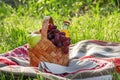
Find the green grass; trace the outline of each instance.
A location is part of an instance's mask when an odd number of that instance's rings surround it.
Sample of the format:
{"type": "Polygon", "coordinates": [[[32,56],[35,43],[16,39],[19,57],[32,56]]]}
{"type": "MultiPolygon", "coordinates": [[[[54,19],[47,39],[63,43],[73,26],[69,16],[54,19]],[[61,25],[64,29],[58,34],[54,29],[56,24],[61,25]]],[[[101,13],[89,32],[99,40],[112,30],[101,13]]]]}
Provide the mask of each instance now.
{"type": "MultiPolygon", "coordinates": [[[[26,38],[28,33],[40,29],[42,25],[42,23],[44,16],[48,15],[53,17],[54,22],[58,27],[60,30],[62,26],[62,22],[65,20],[69,20],[71,23],[69,28],[69,32],[71,40],[71,43],[75,43],[82,40],[90,39],[94,39],[106,41],[116,42],[120,42],[120,12],[119,5],[115,5],[115,0],[105,0],[108,2],[106,3],[105,4],[104,0],[97,0],[99,1],[94,4],[93,4],[92,0],[87,1],[81,0],[82,1],[76,0],[77,1],[73,0],[68,1],[66,0],[59,0],[61,1],[54,0],[46,1],[48,0],[43,0],[40,2],[39,2],[36,0],[29,0],[31,1],[23,0],[24,1],[21,0],[22,6],[21,4],[17,6],[14,8],[9,5],[3,4],[5,3],[0,3],[0,54],[6,52],[26,43],[27,43],[26,38]],[[83,5],[87,5],[88,9],[89,10],[84,10],[83,7],[83,5]]],[[[4,78],[4,77],[5,76],[1,77],[4,78]]]]}
{"type": "MultiPolygon", "coordinates": [[[[75,17],[71,18],[71,24],[68,30],[71,38],[71,43],[75,43],[81,40],[90,39],[96,39],[100,40],[109,41],[120,42],[120,22],[120,13],[113,13],[115,14],[105,16],[95,15],[97,14],[92,15],[86,14],[83,16],[75,17]]],[[[24,44],[27,43],[26,38],[27,34],[35,30],[39,30],[41,28],[42,24],[43,18],[37,18],[26,16],[18,17],[17,15],[13,15],[13,16],[8,17],[1,21],[0,24],[0,46],[0,53],[2,53],[10,50],[15,48],[16,47],[24,44]]],[[[54,17],[53,18],[55,22],[55,23],[58,27],[60,29],[62,25],[62,20],[68,20],[63,18],[65,17],[58,18],[54,17]]]]}

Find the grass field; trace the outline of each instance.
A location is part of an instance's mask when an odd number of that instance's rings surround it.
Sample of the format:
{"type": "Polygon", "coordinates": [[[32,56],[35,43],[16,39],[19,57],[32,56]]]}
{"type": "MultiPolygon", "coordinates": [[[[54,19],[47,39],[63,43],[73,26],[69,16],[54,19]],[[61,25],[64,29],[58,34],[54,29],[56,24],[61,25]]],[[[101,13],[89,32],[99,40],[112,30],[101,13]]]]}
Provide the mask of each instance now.
{"type": "Polygon", "coordinates": [[[116,42],[120,42],[120,10],[119,5],[116,6],[114,2],[114,0],[108,0],[108,3],[103,3],[104,0],[102,0],[93,4],[92,0],[88,1],[89,2],[82,0],[81,1],[77,0],[78,1],[73,0],[69,1],[63,0],[57,2],[57,0],[52,0],[48,1],[44,0],[33,0],[26,2],[26,0],[21,1],[21,3],[16,6],[12,7],[11,6],[4,3],[0,3],[0,53],[3,53],[10,50],[14,49],[14,48],[24,44],[27,43],[26,38],[29,32],[31,32],[40,29],[42,25],[42,23],[44,16],[52,16],[56,25],[57,25],[60,30],[62,26],[62,22],[65,20],[69,20],[71,23],[69,28],[69,32],[71,40],[71,43],[75,43],[82,40],[89,39],[94,39],[107,41],[116,42]],[[86,6],[83,5],[85,4],[86,6]],[[102,3],[102,7],[101,5],[102,3]]]}
{"type": "Polygon", "coordinates": [[[14,8],[9,5],[2,3],[0,9],[0,53],[2,53],[10,50],[15,48],[16,47],[24,44],[27,43],[26,39],[26,35],[30,32],[40,29],[41,27],[44,16],[48,15],[53,17],[55,23],[58,27],[60,29],[64,20],[68,20],[72,23],[71,24],[69,28],[69,33],[71,37],[71,43],[75,43],[81,40],[88,39],[96,39],[100,40],[111,41],[120,42],[120,37],[119,39],[120,33],[120,13],[119,8],[114,7],[115,6],[111,5],[110,1],[104,8],[104,5],[103,7],[99,7],[99,3],[91,6],[89,3],[88,6],[90,9],[85,12],[87,13],[82,14],[83,10],[81,10],[81,7],[84,3],[84,1],[77,1],[71,0],[71,2],[65,2],[64,0],[62,5],[60,0],[58,3],[58,5],[61,4],[59,7],[57,5],[57,4],[50,4],[57,2],[53,0],[46,2],[44,0],[41,2],[35,2],[35,0],[31,0],[33,1],[28,1],[27,5],[20,5],[16,7],[18,8],[14,8]],[[65,10],[63,6],[65,4],[67,3],[65,10]],[[78,11],[77,7],[80,7],[80,10],[78,11]],[[69,6],[71,5],[72,3],[74,7],[69,6]],[[46,5],[47,5],[47,7],[43,7],[46,5]],[[109,5],[113,6],[113,7],[111,7],[110,6],[109,5]],[[60,6],[61,8],[60,10],[59,8],[60,6]],[[107,7],[106,6],[109,6],[110,7],[107,7]],[[73,10],[71,9],[72,7],[73,9],[73,10]],[[59,12],[62,11],[64,12],[59,12]]]}
{"type": "MultiPolygon", "coordinates": [[[[71,39],[72,43],[75,43],[81,40],[88,39],[95,39],[108,41],[112,41],[119,42],[120,40],[120,13],[114,13],[111,15],[103,16],[95,14],[93,15],[86,14],[83,16],[75,17],[71,18],[71,24],[69,28],[69,33],[71,37],[72,35],[71,39]]],[[[15,14],[8,17],[7,17],[0,21],[0,53],[2,53],[12,49],[18,46],[22,45],[26,43],[26,37],[28,33],[34,31],[34,30],[38,30],[40,29],[42,24],[43,18],[37,18],[26,16],[20,16],[20,17],[15,14]]],[[[63,17],[59,18],[53,17],[54,20],[56,25],[57,25],[59,29],[62,25],[62,21],[65,20],[69,20],[67,19],[68,18],[64,19],[65,17],[61,18],[63,17]]]]}

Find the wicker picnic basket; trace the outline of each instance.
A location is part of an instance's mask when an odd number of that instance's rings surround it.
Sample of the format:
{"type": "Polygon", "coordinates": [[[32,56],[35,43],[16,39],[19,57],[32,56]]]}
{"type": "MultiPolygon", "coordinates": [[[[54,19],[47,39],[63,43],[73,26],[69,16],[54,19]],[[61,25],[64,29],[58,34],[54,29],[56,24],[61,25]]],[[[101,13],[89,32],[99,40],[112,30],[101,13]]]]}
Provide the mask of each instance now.
{"type": "Polygon", "coordinates": [[[58,64],[65,66],[67,66],[69,61],[68,56],[69,58],[69,55],[64,53],[62,50],[62,48],[59,48],[57,47],[49,40],[47,38],[48,24],[51,24],[49,23],[53,24],[53,19],[51,17],[47,16],[44,18],[44,20],[42,26],[42,28],[40,32],[41,36],[41,40],[39,41],[37,45],[36,44],[34,48],[28,48],[28,50],[30,61],[30,65],[33,66],[37,67],[40,62],[48,62],[58,64]]]}

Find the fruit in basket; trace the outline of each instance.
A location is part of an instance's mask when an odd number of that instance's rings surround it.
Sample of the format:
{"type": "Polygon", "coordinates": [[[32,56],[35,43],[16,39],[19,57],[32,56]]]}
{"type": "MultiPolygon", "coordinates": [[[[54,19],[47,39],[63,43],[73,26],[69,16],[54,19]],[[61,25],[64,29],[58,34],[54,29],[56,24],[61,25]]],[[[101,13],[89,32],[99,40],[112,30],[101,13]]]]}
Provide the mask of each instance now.
{"type": "Polygon", "coordinates": [[[70,38],[68,37],[66,37],[65,32],[61,32],[56,28],[58,27],[52,24],[49,24],[48,27],[47,37],[56,47],[61,48],[62,48],[62,49],[65,54],[68,53],[69,49],[69,47],[68,47],[70,44],[70,38]]]}
{"type": "Polygon", "coordinates": [[[32,33],[28,35],[27,40],[30,47],[32,48],[40,41],[41,37],[41,35],[40,34],[36,34],[32,33]]]}
{"type": "Polygon", "coordinates": [[[64,44],[68,42],[69,44],[70,42],[69,43],[70,39],[66,38],[65,33],[62,32],[57,29],[57,26],[55,26],[51,17],[47,16],[46,16],[43,22],[42,27],[38,32],[37,30],[38,35],[40,32],[41,36],[41,40],[33,47],[34,48],[28,47],[28,51],[29,55],[28,53],[30,60],[30,65],[35,67],[39,67],[37,66],[41,63],[39,62],[47,62],[57,64],[64,66],[67,66],[69,62],[69,54],[67,54],[69,50],[68,48],[69,48],[68,44],[64,44]]]}

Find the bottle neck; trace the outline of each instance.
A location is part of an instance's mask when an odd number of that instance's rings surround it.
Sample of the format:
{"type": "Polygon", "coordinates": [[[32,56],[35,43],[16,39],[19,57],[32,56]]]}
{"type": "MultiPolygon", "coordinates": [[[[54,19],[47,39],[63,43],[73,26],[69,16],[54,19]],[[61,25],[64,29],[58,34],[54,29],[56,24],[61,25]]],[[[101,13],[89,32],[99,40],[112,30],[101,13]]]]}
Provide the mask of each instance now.
{"type": "Polygon", "coordinates": [[[64,30],[68,29],[68,26],[64,24],[63,25],[62,29],[64,30]]]}

